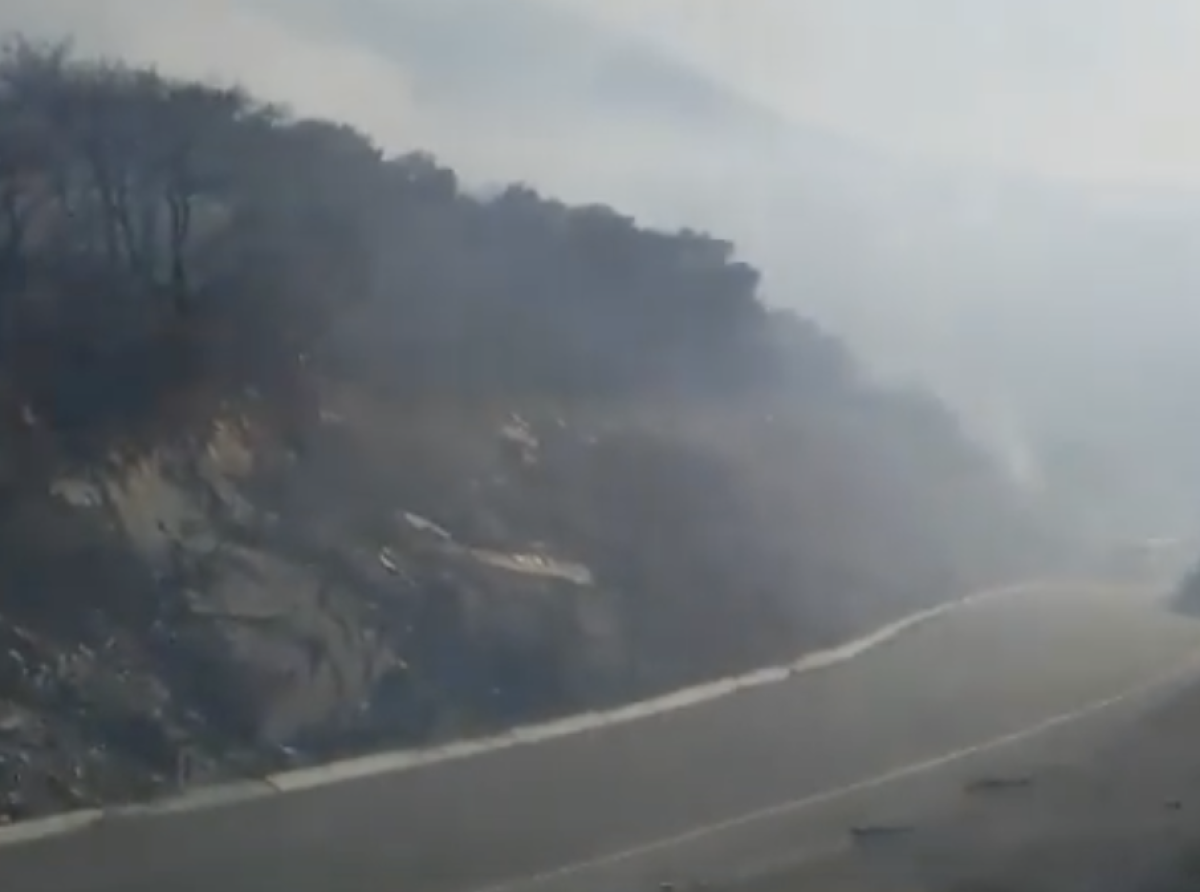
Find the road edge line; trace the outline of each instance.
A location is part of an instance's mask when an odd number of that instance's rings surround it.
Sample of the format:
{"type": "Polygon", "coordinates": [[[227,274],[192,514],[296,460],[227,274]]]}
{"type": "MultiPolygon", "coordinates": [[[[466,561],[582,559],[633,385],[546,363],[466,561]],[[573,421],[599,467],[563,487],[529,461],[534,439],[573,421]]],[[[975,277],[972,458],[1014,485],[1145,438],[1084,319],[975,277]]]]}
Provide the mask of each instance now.
{"type": "Polygon", "coordinates": [[[748,690],[781,683],[800,675],[832,668],[886,644],[907,631],[949,613],[987,601],[1032,591],[1084,586],[1095,587],[1097,583],[1042,580],[991,587],[910,614],[848,642],[801,656],[792,661],[700,684],[606,710],[579,713],[544,722],[515,727],[488,737],[469,738],[434,747],[385,751],[268,775],[252,780],[240,780],[198,787],[156,800],[115,804],[66,812],[0,827],[0,849],[85,830],[105,822],[148,818],[230,806],[280,794],[300,792],[382,774],[398,773],[480,756],[520,746],[535,745],[609,727],[628,724],[665,713],[693,708],[748,690]]]}

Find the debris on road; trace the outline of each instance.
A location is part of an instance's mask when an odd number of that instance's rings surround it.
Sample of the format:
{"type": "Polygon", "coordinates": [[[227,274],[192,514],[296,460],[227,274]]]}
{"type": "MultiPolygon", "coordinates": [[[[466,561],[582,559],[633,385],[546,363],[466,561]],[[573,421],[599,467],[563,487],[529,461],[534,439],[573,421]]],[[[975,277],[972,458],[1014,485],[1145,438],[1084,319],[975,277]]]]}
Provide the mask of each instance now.
{"type": "Polygon", "coordinates": [[[857,825],[850,828],[849,834],[856,843],[862,843],[909,834],[915,831],[915,827],[911,825],[857,825]]]}
{"type": "Polygon", "coordinates": [[[1032,776],[1023,775],[1011,777],[989,777],[973,780],[964,785],[964,791],[970,794],[996,792],[1029,788],[1033,786],[1034,780],[1032,776]]]}

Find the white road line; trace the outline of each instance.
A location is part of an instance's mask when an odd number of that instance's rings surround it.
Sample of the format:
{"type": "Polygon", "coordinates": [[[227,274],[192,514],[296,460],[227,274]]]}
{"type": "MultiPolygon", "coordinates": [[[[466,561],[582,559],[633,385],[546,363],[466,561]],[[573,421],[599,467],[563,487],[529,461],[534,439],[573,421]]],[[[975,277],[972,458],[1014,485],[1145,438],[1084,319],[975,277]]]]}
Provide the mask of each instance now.
{"type": "Polygon", "coordinates": [[[297,791],[389,772],[406,771],[481,755],[517,746],[538,744],[591,731],[637,721],[670,712],[692,708],[750,689],[782,683],[798,676],[845,663],[876,649],[916,626],[986,600],[1042,589],[1049,591],[1063,583],[1032,582],[986,590],[909,615],[845,644],[802,656],[792,662],[701,684],[608,710],[576,715],[552,721],[517,727],[502,734],[425,749],[381,753],[273,775],[267,781],[281,792],[297,791]]]}
{"type": "Polygon", "coordinates": [[[850,642],[826,650],[810,653],[786,664],[698,685],[605,711],[581,714],[532,725],[520,726],[494,736],[464,740],[436,747],[385,752],[270,775],[258,781],[241,781],[198,788],[164,800],[135,804],[125,804],[54,815],[0,828],[0,847],[81,830],[101,821],[232,806],[266,796],[311,789],[386,773],[410,771],[459,760],[468,759],[517,746],[533,745],[708,703],[747,689],[785,682],[793,677],[846,663],[887,643],[914,627],[982,602],[1029,592],[1105,588],[1095,582],[1035,580],[981,591],[911,614],[850,642]]]}
{"type": "Polygon", "coordinates": [[[857,794],[940,769],[974,755],[1000,749],[1038,736],[1060,727],[1086,718],[1183,680],[1200,671],[1200,650],[1195,650],[1166,672],[1114,695],[1053,716],[1021,730],[890,770],[884,773],[836,788],[813,794],[686,831],[672,836],[559,867],[547,871],[478,888],[474,892],[523,892],[549,882],[567,879],[600,868],[609,867],[773,819],[789,816],[857,794]]]}
{"type": "Polygon", "coordinates": [[[61,835],[83,829],[96,823],[103,818],[103,812],[99,809],[83,809],[48,817],[25,821],[6,826],[0,827],[0,847],[32,841],[54,835],[61,835]]]}

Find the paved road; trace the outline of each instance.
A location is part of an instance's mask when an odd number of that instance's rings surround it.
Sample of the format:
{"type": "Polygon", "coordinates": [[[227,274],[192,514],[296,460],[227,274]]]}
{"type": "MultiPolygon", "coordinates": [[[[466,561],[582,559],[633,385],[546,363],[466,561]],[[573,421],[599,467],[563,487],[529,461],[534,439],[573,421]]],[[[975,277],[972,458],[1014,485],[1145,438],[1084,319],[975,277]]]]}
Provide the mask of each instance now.
{"type": "Polygon", "coordinates": [[[1079,588],[1023,593],[977,604],[919,626],[848,662],[689,709],[569,738],[495,752],[481,757],[223,807],[152,818],[122,818],[69,836],[0,849],[0,887],[7,892],[243,892],[286,889],[290,892],[474,892],[480,890],[612,889],[613,878],[650,883],[666,875],[779,856],[825,840],[836,822],[852,820],[856,793],[821,798],[819,794],[1016,731],[1148,681],[1200,646],[1200,626],[1166,613],[1143,597],[1079,588]],[[763,809],[805,801],[770,814],[763,809]]]}

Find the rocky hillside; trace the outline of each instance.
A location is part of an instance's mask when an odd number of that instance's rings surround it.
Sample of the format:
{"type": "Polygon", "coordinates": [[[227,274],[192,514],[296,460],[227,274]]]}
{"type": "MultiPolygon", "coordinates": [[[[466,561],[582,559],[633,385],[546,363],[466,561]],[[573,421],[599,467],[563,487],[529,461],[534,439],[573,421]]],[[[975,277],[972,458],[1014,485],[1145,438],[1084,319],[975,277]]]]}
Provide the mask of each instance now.
{"type": "Polygon", "coordinates": [[[0,820],[372,748],[415,745],[631,698],[795,655],[976,586],[1027,573],[1047,560],[1047,547],[1001,479],[934,400],[868,386],[838,342],[798,316],[771,311],[758,294],[758,274],[725,242],[697,232],[652,232],[607,207],[565,207],[522,185],[476,196],[428,155],[385,156],[366,136],[330,122],[303,120],[234,89],[195,84],[17,41],[0,62],[0,820]]]}

